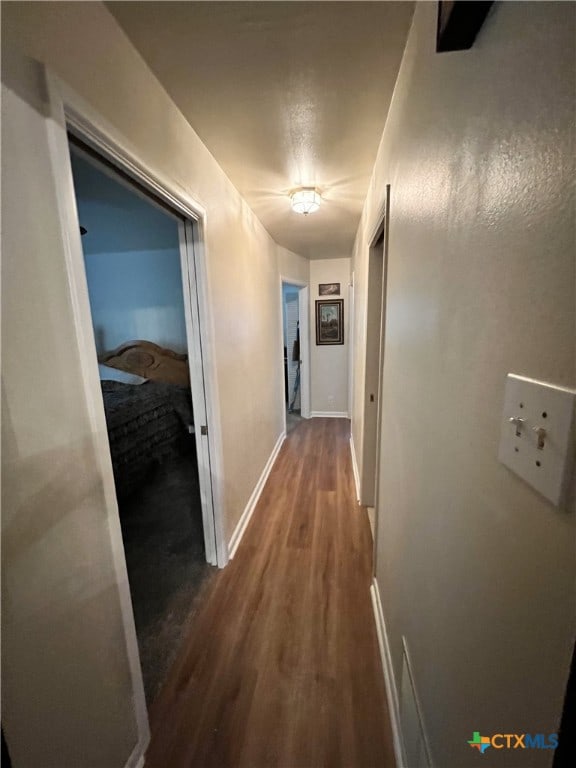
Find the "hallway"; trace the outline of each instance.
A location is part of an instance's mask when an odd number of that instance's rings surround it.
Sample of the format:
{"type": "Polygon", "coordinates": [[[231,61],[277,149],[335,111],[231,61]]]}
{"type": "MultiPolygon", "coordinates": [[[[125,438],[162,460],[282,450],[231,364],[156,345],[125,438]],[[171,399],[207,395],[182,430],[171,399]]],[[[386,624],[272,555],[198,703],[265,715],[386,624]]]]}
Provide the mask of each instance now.
{"type": "Polygon", "coordinates": [[[189,635],[167,681],[150,712],[152,736],[145,768],[182,768],[186,766],[316,768],[332,766],[392,768],[395,764],[380,660],[369,591],[372,575],[372,544],[367,514],[356,505],[349,445],[349,420],[321,418],[305,421],[288,436],[277,459],[234,560],[210,582],[189,635]]]}

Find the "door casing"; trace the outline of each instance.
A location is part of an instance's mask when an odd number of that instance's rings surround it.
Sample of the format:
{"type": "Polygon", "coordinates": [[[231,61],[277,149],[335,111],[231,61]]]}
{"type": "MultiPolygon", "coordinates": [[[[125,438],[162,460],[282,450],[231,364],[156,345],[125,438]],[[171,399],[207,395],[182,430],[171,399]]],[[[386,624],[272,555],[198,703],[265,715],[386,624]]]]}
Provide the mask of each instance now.
{"type": "MultiPolygon", "coordinates": [[[[282,286],[286,283],[298,287],[299,316],[300,330],[300,349],[301,371],[300,390],[301,416],[306,419],[310,418],[310,383],[309,318],[309,284],[280,274],[279,285],[279,308],[281,337],[283,324],[282,314],[283,310],[283,297],[282,286]]],[[[281,405],[284,433],[286,432],[286,410],[283,397],[282,396],[281,405]]],[[[284,377],[284,363],[283,354],[278,355],[281,361],[282,381],[284,377]]],[[[283,338],[278,345],[281,354],[283,347],[283,338]]]]}
{"type": "Polygon", "coordinates": [[[390,219],[390,201],[391,189],[389,183],[386,187],[386,194],[384,214],[380,223],[371,241],[372,245],[376,243],[381,228],[383,232],[383,259],[382,282],[381,317],[379,360],[378,406],[377,421],[375,482],[374,499],[375,514],[373,548],[373,575],[376,576],[379,522],[383,513],[380,495],[380,470],[382,435],[383,391],[383,385],[385,358],[387,290],[389,243],[390,219]]]}

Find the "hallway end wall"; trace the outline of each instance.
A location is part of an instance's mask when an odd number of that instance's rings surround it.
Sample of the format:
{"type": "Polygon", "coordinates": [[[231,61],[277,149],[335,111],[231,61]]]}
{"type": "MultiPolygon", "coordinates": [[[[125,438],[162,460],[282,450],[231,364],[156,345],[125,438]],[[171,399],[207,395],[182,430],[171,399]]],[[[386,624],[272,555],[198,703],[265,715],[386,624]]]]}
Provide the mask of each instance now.
{"type": "Polygon", "coordinates": [[[310,339],[311,361],[311,415],[318,414],[348,415],[348,313],[349,309],[348,305],[351,258],[338,258],[310,260],[310,339]],[[325,300],[332,298],[344,299],[344,344],[334,345],[316,345],[316,300],[325,300]],[[340,283],[340,294],[333,297],[319,295],[319,284],[340,283]]]}
{"type": "MultiPolygon", "coordinates": [[[[558,727],[574,636],[575,512],[558,510],[497,461],[505,378],[508,371],[573,387],[576,382],[576,309],[574,191],[575,6],[567,3],[495,3],[471,51],[436,54],[436,3],[418,3],[357,238],[354,255],[356,329],[354,440],[357,453],[362,443],[361,410],[363,389],[362,324],[365,320],[368,245],[384,206],[386,184],[391,183],[391,204],[376,572],[382,601],[397,690],[402,690],[403,644],[405,640],[423,719],[435,766],[468,765],[474,760],[467,742],[480,727],[483,733],[555,733],[558,727]]],[[[523,752],[522,761],[533,768],[551,765],[550,751],[533,749],[523,752]]]]}

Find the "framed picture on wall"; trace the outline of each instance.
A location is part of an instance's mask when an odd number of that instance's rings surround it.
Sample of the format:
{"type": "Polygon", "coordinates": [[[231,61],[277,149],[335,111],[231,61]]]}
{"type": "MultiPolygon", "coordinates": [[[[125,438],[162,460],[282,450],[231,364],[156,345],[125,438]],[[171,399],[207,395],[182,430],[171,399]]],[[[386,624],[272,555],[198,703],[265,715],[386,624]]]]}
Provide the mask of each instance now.
{"type": "Polygon", "coordinates": [[[344,325],[343,321],[344,313],[344,299],[331,299],[329,300],[316,300],[316,345],[332,345],[344,343],[344,325]]]}
{"type": "Polygon", "coordinates": [[[327,284],[319,284],[319,296],[325,296],[340,295],[340,283],[329,283],[327,284]]]}

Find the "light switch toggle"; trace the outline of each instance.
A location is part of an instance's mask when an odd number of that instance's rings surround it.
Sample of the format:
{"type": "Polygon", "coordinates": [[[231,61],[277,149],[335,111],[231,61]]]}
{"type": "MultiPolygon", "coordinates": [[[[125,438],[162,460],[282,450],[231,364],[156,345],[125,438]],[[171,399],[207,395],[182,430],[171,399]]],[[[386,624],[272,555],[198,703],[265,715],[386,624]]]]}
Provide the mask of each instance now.
{"type": "Polygon", "coordinates": [[[541,450],[545,448],[545,440],[547,433],[546,429],[540,426],[536,426],[531,429],[536,433],[537,437],[537,448],[541,450]]]}
{"type": "Polygon", "coordinates": [[[500,461],[557,507],[568,507],[573,481],[576,453],[575,429],[576,425],[576,390],[511,374],[507,374],[501,426],[501,438],[498,455],[500,461]]]}
{"type": "Polygon", "coordinates": [[[521,431],[525,422],[524,418],[518,417],[511,417],[507,420],[515,426],[515,433],[517,437],[521,437],[521,431]]]}

